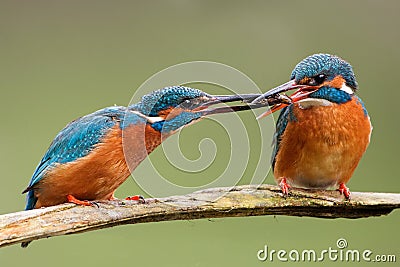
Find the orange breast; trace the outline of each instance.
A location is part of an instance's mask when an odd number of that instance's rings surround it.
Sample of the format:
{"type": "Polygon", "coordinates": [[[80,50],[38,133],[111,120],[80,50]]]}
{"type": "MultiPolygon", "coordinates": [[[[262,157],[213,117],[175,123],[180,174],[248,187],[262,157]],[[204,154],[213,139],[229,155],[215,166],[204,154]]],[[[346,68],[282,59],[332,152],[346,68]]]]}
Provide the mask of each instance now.
{"type": "Polygon", "coordinates": [[[134,125],[127,127],[123,132],[118,125],[111,129],[102,141],[93,150],[90,154],[73,162],[58,165],[52,170],[35,186],[34,191],[38,200],[35,208],[60,204],[66,202],[66,196],[70,194],[81,200],[105,200],[113,198],[113,192],[130,176],[130,170],[133,171],[141,161],[161,143],[161,138],[153,132],[145,133],[144,130],[148,131],[149,126],[139,125],[134,125]]]}
{"type": "Polygon", "coordinates": [[[334,186],[341,182],[346,183],[351,177],[369,143],[370,134],[372,129],[370,122],[369,117],[365,115],[361,105],[354,97],[353,100],[343,104],[333,104],[329,106],[311,106],[306,108],[302,108],[300,103],[296,103],[293,109],[294,114],[297,120],[288,123],[287,127],[283,134],[275,164],[274,175],[277,182],[284,176],[289,183],[297,186],[309,188],[326,188],[334,186]]]}

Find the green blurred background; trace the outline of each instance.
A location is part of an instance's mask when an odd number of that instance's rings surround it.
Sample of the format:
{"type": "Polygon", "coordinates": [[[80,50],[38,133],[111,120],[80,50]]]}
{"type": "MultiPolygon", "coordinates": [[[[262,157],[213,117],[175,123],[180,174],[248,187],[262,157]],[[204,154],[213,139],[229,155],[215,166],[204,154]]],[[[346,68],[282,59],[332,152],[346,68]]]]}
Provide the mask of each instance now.
{"type": "MultiPolygon", "coordinates": [[[[73,119],[103,107],[115,104],[127,105],[135,90],[151,75],[171,65],[187,61],[202,60],[221,62],[241,70],[252,78],[263,90],[287,81],[291,70],[300,59],[317,52],[326,52],[340,55],[353,65],[360,87],[359,94],[365,102],[372,119],[374,130],[370,146],[348,186],[354,191],[399,192],[398,164],[399,158],[399,96],[398,83],[400,55],[400,3],[395,1],[149,1],[10,1],[0,0],[0,110],[2,115],[0,165],[1,171],[0,214],[23,210],[25,197],[20,193],[26,186],[35,167],[57,132],[73,119]]],[[[375,254],[396,254],[399,262],[400,235],[398,229],[400,214],[398,210],[387,217],[352,220],[339,219],[333,220],[277,216],[170,222],[125,226],[77,235],[57,237],[32,243],[28,249],[13,246],[0,249],[0,266],[7,266],[85,266],[246,266],[281,265],[289,263],[257,261],[256,252],[267,245],[274,249],[324,249],[335,246],[336,240],[341,237],[346,238],[351,249],[371,249],[375,254]]],[[[141,192],[131,178],[116,192],[119,197],[141,192]]],[[[211,135],[218,127],[202,128],[201,122],[197,129],[211,135]]],[[[186,136],[180,141],[183,146],[191,141],[189,127],[186,136]]],[[[198,150],[184,149],[189,158],[196,157],[198,150]]],[[[338,266],[346,263],[325,261],[325,266],[338,266]]],[[[157,150],[152,156],[155,160],[160,156],[157,150]]],[[[266,182],[274,183],[270,176],[266,182]]]]}

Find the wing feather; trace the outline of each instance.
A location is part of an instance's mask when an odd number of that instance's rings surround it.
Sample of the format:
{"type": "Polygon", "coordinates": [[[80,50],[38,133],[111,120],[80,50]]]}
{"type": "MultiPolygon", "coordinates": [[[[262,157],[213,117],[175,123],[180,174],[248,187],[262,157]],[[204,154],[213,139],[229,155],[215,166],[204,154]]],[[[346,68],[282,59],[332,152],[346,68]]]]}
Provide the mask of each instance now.
{"type": "Polygon", "coordinates": [[[283,108],[278,118],[276,125],[276,131],[273,138],[273,150],[271,159],[272,169],[274,169],[274,166],[276,161],[276,157],[278,153],[280,144],[282,137],[283,134],[286,128],[289,121],[295,121],[296,119],[293,114],[293,105],[290,105],[284,108],[283,108]]]}
{"type": "Polygon", "coordinates": [[[28,187],[22,192],[24,193],[29,192],[27,196],[27,204],[26,209],[31,209],[35,206],[36,200],[32,190],[37,183],[45,177],[46,173],[58,164],[62,164],[70,162],[83,157],[89,154],[107,133],[109,129],[113,127],[122,120],[127,109],[123,107],[112,107],[100,110],[96,112],[77,119],[68,124],[65,128],[58,133],[38,165],[31,179],[28,187]]]}

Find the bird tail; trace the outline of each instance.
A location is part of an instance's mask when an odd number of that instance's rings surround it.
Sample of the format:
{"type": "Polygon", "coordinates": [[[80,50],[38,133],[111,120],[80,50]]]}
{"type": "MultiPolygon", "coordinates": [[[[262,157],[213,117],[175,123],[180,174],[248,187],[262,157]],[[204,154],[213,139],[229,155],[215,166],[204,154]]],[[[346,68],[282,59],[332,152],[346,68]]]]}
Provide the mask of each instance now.
{"type": "MultiPolygon", "coordinates": [[[[29,190],[26,199],[26,205],[25,210],[29,210],[34,209],[37,201],[37,199],[34,195],[34,191],[33,190],[29,190]]],[[[22,242],[21,245],[22,248],[25,248],[32,242],[30,241],[26,242],[22,242]]],[[[26,191],[22,192],[25,193],[26,191]]]]}
{"type": "Polygon", "coordinates": [[[26,241],[28,242],[23,242],[21,243],[21,247],[24,248],[28,247],[28,245],[33,241],[26,241]]]}
{"type": "Polygon", "coordinates": [[[25,210],[29,210],[34,209],[37,201],[37,199],[34,194],[34,191],[33,190],[29,190],[26,198],[26,205],[25,210]]]}

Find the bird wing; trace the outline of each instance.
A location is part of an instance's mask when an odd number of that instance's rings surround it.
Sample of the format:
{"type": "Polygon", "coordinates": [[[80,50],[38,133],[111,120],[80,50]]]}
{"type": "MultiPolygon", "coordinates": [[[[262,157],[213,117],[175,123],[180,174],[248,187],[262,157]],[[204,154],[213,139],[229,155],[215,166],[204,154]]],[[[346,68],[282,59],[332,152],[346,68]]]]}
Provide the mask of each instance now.
{"type": "Polygon", "coordinates": [[[36,169],[27,188],[23,193],[30,191],[34,185],[40,181],[51,168],[58,164],[68,163],[85,156],[90,153],[98,142],[105,136],[109,129],[115,126],[124,116],[126,108],[122,107],[112,107],[100,110],[96,112],[80,118],[71,122],[61,131],[57,135],[46,152],[36,169]]]}
{"type": "Polygon", "coordinates": [[[274,166],[276,161],[276,157],[279,150],[280,143],[282,138],[282,136],[286,128],[289,121],[290,120],[296,120],[296,119],[293,114],[293,105],[286,106],[288,107],[283,108],[278,118],[276,125],[276,130],[273,139],[273,150],[271,160],[272,167],[274,170],[274,166]]]}

